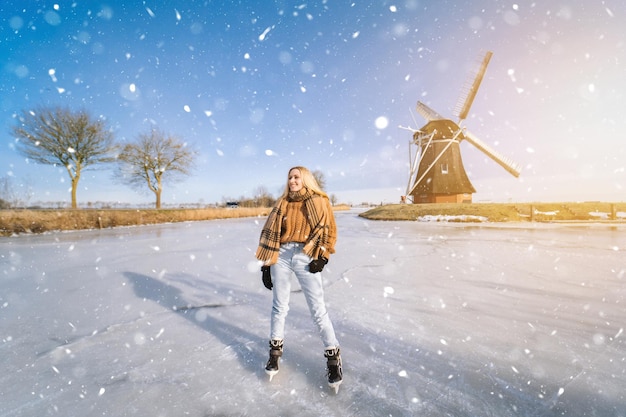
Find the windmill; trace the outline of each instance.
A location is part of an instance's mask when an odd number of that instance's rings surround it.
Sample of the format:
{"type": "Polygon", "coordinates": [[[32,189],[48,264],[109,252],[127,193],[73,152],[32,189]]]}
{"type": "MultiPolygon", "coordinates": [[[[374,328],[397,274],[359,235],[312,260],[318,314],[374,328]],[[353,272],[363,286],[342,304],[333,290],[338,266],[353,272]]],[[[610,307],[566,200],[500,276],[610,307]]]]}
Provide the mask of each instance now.
{"type": "Polygon", "coordinates": [[[458,123],[442,116],[422,102],[417,102],[417,112],[425,118],[428,123],[414,133],[409,145],[409,180],[406,195],[411,197],[414,203],[463,202],[471,202],[471,195],[476,191],[466,174],[462,161],[459,144],[462,140],[466,140],[484,153],[515,177],[520,175],[520,166],[497,152],[468,131],[461,123],[466,118],[493,53],[488,50],[473,77],[465,86],[454,111],[458,118],[458,123]],[[414,153],[413,146],[417,148],[414,153]]]}

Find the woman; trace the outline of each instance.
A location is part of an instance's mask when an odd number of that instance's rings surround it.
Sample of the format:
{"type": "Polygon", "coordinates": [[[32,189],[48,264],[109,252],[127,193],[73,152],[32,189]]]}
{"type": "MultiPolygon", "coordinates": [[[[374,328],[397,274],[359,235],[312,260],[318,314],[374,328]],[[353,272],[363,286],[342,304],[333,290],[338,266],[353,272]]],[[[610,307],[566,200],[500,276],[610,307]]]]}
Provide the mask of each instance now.
{"type": "Polygon", "coordinates": [[[334,251],[336,239],[336,226],[331,206],[327,195],[322,191],[314,177],[307,168],[299,166],[290,169],[285,190],[274,206],[262,230],[256,257],[263,262],[262,271],[262,280],[265,287],[273,291],[269,359],[265,369],[271,380],[279,369],[279,358],[282,357],[285,321],[289,308],[289,300],[291,289],[291,278],[295,273],[305,297],[313,319],[318,327],[325,350],[329,386],[337,390],[342,381],[342,369],[339,345],[325,305],[321,272],[334,251]]]}

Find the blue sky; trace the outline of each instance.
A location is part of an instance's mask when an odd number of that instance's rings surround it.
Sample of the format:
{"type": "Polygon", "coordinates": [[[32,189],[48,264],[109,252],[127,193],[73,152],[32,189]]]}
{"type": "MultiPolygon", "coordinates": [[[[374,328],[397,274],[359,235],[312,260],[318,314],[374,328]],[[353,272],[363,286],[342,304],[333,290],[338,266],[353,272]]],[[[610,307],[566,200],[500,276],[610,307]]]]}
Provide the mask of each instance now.
{"type": "MultiPolygon", "coordinates": [[[[196,171],[184,182],[165,186],[163,204],[206,202],[249,196],[261,185],[276,195],[283,188],[288,167],[299,164],[325,173],[328,191],[344,202],[396,202],[406,189],[408,178],[408,144],[412,134],[399,126],[417,128],[425,123],[414,111],[418,99],[450,118],[463,85],[483,52],[490,49],[494,54],[466,124],[476,136],[523,166],[518,180],[466,142],[461,145],[465,168],[477,191],[473,201],[624,201],[626,197],[626,121],[622,113],[626,106],[626,32],[623,28],[626,6],[621,0],[599,1],[516,2],[485,0],[469,2],[410,0],[389,1],[244,2],[206,1],[73,1],[4,1],[0,7],[0,110],[0,177],[10,177],[15,185],[33,190],[31,201],[70,201],[69,178],[64,168],[30,164],[17,152],[10,129],[20,111],[46,105],[83,109],[105,118],[121,142],[155,127],[182,138],[200,151],[196,171]]],[[[111,169],[84,172],[78,188],[79,205],[89,201],[152,202],[154,197],[113,182],[111,169]]]]}

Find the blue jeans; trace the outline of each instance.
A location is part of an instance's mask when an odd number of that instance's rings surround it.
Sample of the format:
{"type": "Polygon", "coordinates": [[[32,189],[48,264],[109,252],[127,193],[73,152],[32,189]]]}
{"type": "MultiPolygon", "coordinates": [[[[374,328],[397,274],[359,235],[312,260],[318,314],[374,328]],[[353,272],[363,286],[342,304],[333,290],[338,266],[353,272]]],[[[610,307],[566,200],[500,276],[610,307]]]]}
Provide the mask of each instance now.
{"type": "Polygon", "coordinates": [[[308,265],[312,259],[303,252],[304,243],[287,243],[280,246],[278,262],[270,267],[273,285],[273,301],[271,319],[271,331],[270,338],[275,339],[284,339],[285,320],[288,313],[291,288],[291,280],[293,273],[297,277],[310,311],[312,317],[318,328],[320,336],[325,348],[337,347],[338,345],[333,326],[326,308],[321,273],[310,273],[308,265]]]}

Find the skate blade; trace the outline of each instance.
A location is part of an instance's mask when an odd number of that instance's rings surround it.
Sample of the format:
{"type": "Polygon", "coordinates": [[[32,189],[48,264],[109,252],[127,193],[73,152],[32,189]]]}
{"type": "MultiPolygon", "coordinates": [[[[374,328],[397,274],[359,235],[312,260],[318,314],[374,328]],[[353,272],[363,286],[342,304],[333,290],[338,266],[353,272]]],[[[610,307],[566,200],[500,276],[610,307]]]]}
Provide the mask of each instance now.
{"type": "Polygon", "coordinates": [[[280,371],[276,370],[268,370],[266,369],[265,371],[266,373],[269,377],[269,381],[271,382],[273,377],[280,371]]]}
{"type": "Polygon", "coordinates": [[[330,383],[328,384],[331,389],[333,389],[335,394],[338,394],[339,388],[342,382],[343,381],[337,381],[339,382],[330,383]]]}

